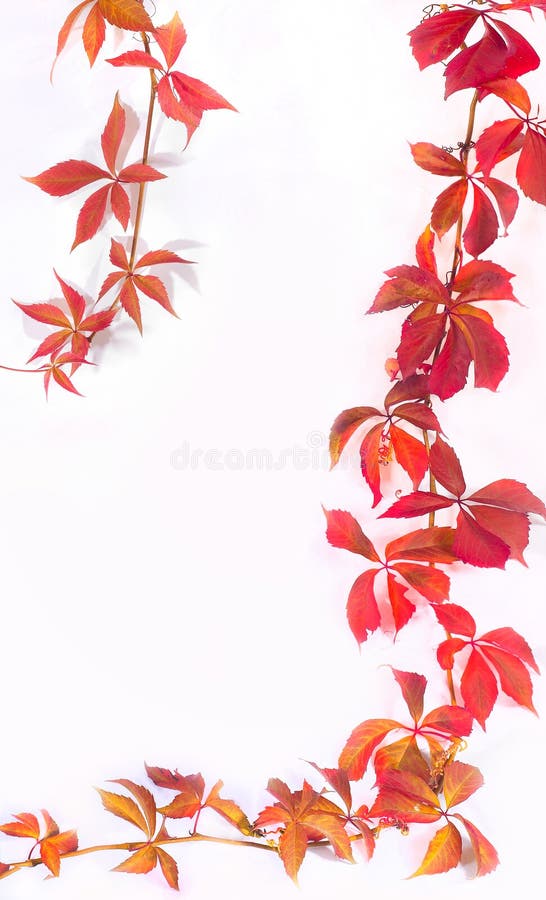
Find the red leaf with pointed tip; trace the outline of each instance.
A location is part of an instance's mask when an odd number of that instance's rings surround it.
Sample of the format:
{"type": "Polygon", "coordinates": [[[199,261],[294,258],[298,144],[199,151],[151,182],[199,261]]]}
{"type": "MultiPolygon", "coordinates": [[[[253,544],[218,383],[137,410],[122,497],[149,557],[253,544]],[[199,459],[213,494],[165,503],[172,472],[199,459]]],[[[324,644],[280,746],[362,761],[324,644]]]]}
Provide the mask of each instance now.
{"type": "Polygon", "coordinates": [[[415,735],[411,735],[377,750],[374,760],[374,766],[378,784],[384,777],[386,771],[394,769],[402,771],[407,771],[425,780],[429,780],[430,774],[429,767],[418,747],[415,735]]]}
{"type": "Polygon", "coordinates": [[[460,269],[453,284],[453,290],[458,293],[457,303],[466,303],[490,300],[510,300],[518,302],[514,294],[510,282],[514,275],[499,265],[489,261],[479,260],[472,260],[460,269]]]}
{"type": "Polygon", "coordinates": [[[515,559],[526,566],[523,552],[527,546],[529,538],[529,520],[525,514],[487,506],[477,506],[472,506],[472,514],[480,526],[494,534],[510,547],[510,559],[515,559]]]}
{"type": "Polygon", "coordinates": [[[372,509],[381,501],[382,496],[380,484],[379,450],[382,438],[384,423],[381,422],[370,430],[363,440],[360,447],[361,471],[373,494],[372,509]]]}
{"type": "Polygon", "coordinates": [[[353,730],[339,757],[339,766],[347,771],[348,778],[352,781],[359,781],[363,776],[374,751],[390,732],[401,727],[398,722],[388,719],[371,719],[360,724],[353,730]]]}
{"type": "Polygon", "coordinates": [[[473,183],[474,197],[473,208],[463,235],[464,247],[470,255],[477,257],[487,249],[498,238],[498,219],[492,203],[482,189],[473,183]]]}
{"type": "Polygon", "coordinates": [[[435,493],[422,491],[416,491],[403,497],[397,501],[386,511],[378,518],[408,518],[425,515],[438,510],[446,508],[452,505],[454,501],[450,498],[435,493]]]}
{"type": "Polygon", "coordinates": [[[423,430],[430,430],[441,431],[441,426],[434,412],[427,406],[421,403],[407,403],[399,405],[394,412],[395,416],[401,418],[419,428],[423,430]]]}
{"type": "Polygon", "coordinates": [[[455,825],[448,821],[446,825],[439,829],[435,834],[429,844],[424,858],[421,864],[411,877],[444,873],[449,871],[459,864],[462,854],[462,840],[459,832],[455,825]]]}
{"type": "Polygon", "coordinates": [[[459,328],[453,326],[453,319],[452,326],[448,331],[444,345],[438,357],[432,366],[429,379],[430,392],[435,394],[442,400],[448,399],[465,387],[471,359],[471,354],[466,341],[459,328]]]}
{"type": "Polygon", "coordinates": [[[509,627],[500,628],[492,630],[482,635],[479,640],[495,645],[506,652],[518,657],[536,672],[539,673],[539,669],[529,646],[522,636],[509,627]]]}
{"type": "Polygon", "coordinates": [[[174,16],[166,25],[156,28],[154,36],[165,57],[168,69],[172,67],[178,58],[183,47],[186,41],[186,32],[177,12],[175,12],[174,16]]]}
{"type": "Polygon", "coordinates": [[[64,389],[79,396],[81,396],[80,392],[75,387],[66,373],[55,365],[50,370],[53,378],[58,385],[64,389]]]}
{"type": "Polygon", "coordinates": [[[546,204],[546,138],[530,127],[525,136],[521,153],[516,170],[517,181],[523,193],[531,199],[544,205],[546,204]]]}
{"type": "MultiPolygon", "coordinates": [[[[425,822],[434,821],[440,817],[438,798],[427,782],[409,772],[394,770],[388,770],[381,776],[379,800],[383,793],[391,792],[414,802],[415,806],[414,810],[418,817],[409,819],[409,821],[425,822]]],[[[378,815],[377,800],[370,812],[370,816],[378,815]]],[[[407,818],[408,809],[406,809],[403,818],[407,818]]]]}
{"type": "Polygon", "coordinates": [[[114,779],[114,783],[126,788],[135,798],[138,802],[144,814],[147,827],[147,834],[150,839],[155,834],[156,824],[156,805],[154,797],[148,789],[129,780],[125,779],[114,779]]]}
{"type": "Polygon", "coordinates": [[[78,328],[82,318],[84,316],[86,304],[82,295],[69,285],[54,272],[56,278],[60,286],[73,318],[75,327],[78,328]]]}
{"type": "Polygon", "coordinates": [[[490,873],[496,868],[499,862],[498,854],[493,846],[474,825],[459,814],[455,812],[454,816],[462,822],[468,834],[477,864],[477,870],[476,875],[479,877],[490,873]]]}
{"type": "Polygon", "coordinates": [[[31,813],[21,813],[14,816],[17,821],[0,825],[0,832],[11,836],[20,837],[26,837],[38,840],[40,833],[40,825],[37,818],[31,813]]]}
{"type": "Polygon", "coordinates": [[[463,508],[457,516],[457,525],[453,548],[455,552],[462,561],[478,567],[487,568],[491,567],[504,569],[506,562],[510,555],[510,547],[493,533],[486,530],[480,525],[463,508]]]}
{"type": "Polygon", "coordinates": [[[350,782],[344,769],[336,768],[322,768],[313,762],[309,762],[322,776],[325,780],[341,798],[346,807],[348,812],[352,809],[352,798],[350,782]]]}
{"type": "Polygon", "coordinates": [[[381,561],[371,542],[364,534],[358,523],[350,513],[342,510],[324,510],[327,521],[327,529],[326,533],[327,539],[332,546],[361,555],[373,562],[381,561]]]}
{"type": "Polygon", "coordinates": [[[127,277],[122,286],[119,296],[120,301],[124,309],[133,320],[142,335],[142,323],[140,305],[137,293],[131,279],[127,277]]]}
{"type": "Polygon", "coordinates": [[[111,238],[111,247],[109,257],[112,264],[124,270],[129,270],[129,262],[126,251],[121,243],[111,238]]]}
{"type": "Polygon", "coordinates": [[[385,408],[388,409],[393,405],[404,401],[425,399],[429,395],[428,376],[424,375],[412,375],[397,382],[396,382],[385,397],[385,408]]]}
{"type": "Polygon", "coordinates": [[[164,114],[168,117],[185,124],[188,130],[188,143],[191,136],[198,126],[201,120],[201,113],[195,113],[188,109],[185,109],[175,95],[168,76],[165,76],[159,80],[157,88],[157,95],[160,106],[164,114]]]}
{"type": "Polygon", "coordinates": [[[526,115],[530,115],[531,104],[527,90],[515,78],[509,77],[502,77],[488,82],[482,86],[482,88],[506,101],[508,103],[521,109],[526,115]]]}
{"type": "Polygon", "coordinates": [[[365,422],[374,417],[385,417],[378,409],[371,407],[358,407],[343,411],[335,420],[330,433],[329,448],[331,463],[331,467],[335,466],[339,460],[345,446],[355,431],[365,422]]]}
{"type": "Polygon", "coordinates": [[[427,684],[427,680],[424,676],[414,673],[398,670],[391,667],[394,676],[399,686],[411,716],[415,723],[419,721],[423,713],[423,705],[424,695],[427,684]]]}
{"type": "Polygon", "coordinates": [[[141,0],[98,0],[99,7],[101,12],[108,22],[115,26],[131,31],[141,32],[139,31],[153,32],[154,28],[153,23],[143,6],[141,0]]]}
{"type": "Polygon", "coordinates": [[[349,625],[354,636],[359,644],[367,640],[368,633],[373,633],[380,625],[380,615],[374,592],[374,579],[380,570],[375,569],[366,571],[356,579],[349,594],[346,611],[349,625]]]}
{"type": "Polygon", "coordinates": [[[396,634],[408,623],[415,611],[415,605],[407,599],[407,589],[397,581],[390,571],[387,575],[387,581],[389,601],[391,606],[394,620],[396,634]]]}
{"type": "Polygon", "coordinates": [[[182,775],[177,771],[172,772],[171,770],[160,767],[149,766],[145,763],[145,768],[148,776],[154,784],[160,787],[175,791],[186,791],[191,787],[200,801],[204,795],[205,783],[202,775],[199,773],[187,775],[182,775]]]}
{"type": "Polygon", "coordinates": [[[186,260],[170,250],[157,250],[145,253],[134,266],[135,269],[148,266],[163,264],[182,263],[187,264],[191,264],[191,260],[186,260]]]}
{"type": "Polygon", "coordinates": [[[441,11],[439,15],[432,16],[424,21],[410,32],[410,40],[413,54],[418,63],[421,70],[445,59],[461,46],[473,25],[480,16],[479,12],[465,8],[441,11]]]}
{"type": "Polygon", "coordinates": [[[446,732],[444,734],[459,737],[466,737],[471,733],[473,725],[473,719],[469,710],[459,706],[451,705],[444,705],[432,711],[425,716],[420,725],[420,730],[427,729],[431,729],[446,732]]]}
{"type": "Polygon", "coordinates": [[[52,196],[65,196],[99,180],[111,177],[109,173],[95,165],[85,161],[71,159],[57,164],[34,177],[24,177],[25,180],[37,186],[43,191],[52,196]]]}
{"type": "Polygon", "coordinates": [[[461,638],[448,638],[439,645],[437,649],[437,659],[440,666],[443,670],[452,670],[454,666],[454,655],[459,652],[467,646],[467,641],[465,641],[461,638]]]}
{"type": "Polygon", "coordinates": [[[457,604],[449,603],[434,607],[434,611],[440,625],[442,625],[448,632],[472,638],[476,635],[476,624],[474,619],[468,611],[457,604]]]}
{"type": "Polygon", "coordinates": [[[161,847],[155,847],[156,852],[162,873],[169,886],[175,890],[179,891],[179,879],[178,866],[176,860],[161,847]]]}
{"type": "Polygon", "coordinates": [[[105,61],[116,67],[121,67],[125,66],[151,68],[163,71],[164,68],[161,62],[148,53],[138,50],[132,50],[124,53],[114,58],[110,58],[105,61]]]}
{"type": "Polygon", "coordinates": [[[509,653],[494,646],[486,646],[480,643],[480,648],[484,656],[494,668],[498,674],[502,691],[520,705],[537,714],[532,701],[533,688],[530,676],[525,666],[521,660],[509,653]]]}
{"type": "Polygon", "coordinates": [[[126,275],[125,272],[115,272],[109,274],[106,278],[101,288],[98,299],[100,300],[104,295],[123,279],[126,279],[126,275]]]}
{"type": "Polygon", "coordinates": [[[423,566],[416,564],[401,562],[391,566],[412,588],[432,603],[442,603],[449,595],[450,583],[450,579],[444,572],[429,566],[423,566]]]}
{"type": "Polygon", "coordinates": [[[117,309],[111,309],[91,314],[82,321],[80,325],[80,331],[98,332],[110,326],[110,325],[117,314],[117,309]]]}
{"type": "MultiPolygon", "coordinates": [[[[495,391],[509,369],[509,353],[505,339],[490,323],[479,315],[483,311],[461,305],[458,309],[457,317],[452,320],[463,333],[474,363],[474,381],[475,387],[483,387],[495,391]],[[466,309],[472,309],[472,314],[466,314],[466,309]]],[[[487,319],[491,318],[485,314],[487,319]]]]}
{"type": "Polygon", "coordinates": [[[515,79],[524,74],[537,68],[540,63],[540,58],[534,49],[522,35],[505,22],[501,20],[495,20],[496,26],[501,33],[507,46],[506,61],[499,75],[515,79]]]}
{"type": "Polygon", "coordinates": [[[461,497],[466,489],[466,485],[459,459],[452,448],[438,435],[430,450],[430,465],[433,473],[437,481],[445,488],[457,497],[461,497]]]}
{"type": "Polygon", "coordinates": [[[112,211],[125,232],[128,226],[130,217],[130,203],[129,198],[126,192],[119,183],[116,182],[112,185],[110,199],[112,211]]]}
{"type": "Polygon", "coordinates": [[[507,47],[501,36],[488,22],[484,20],[485,34],[478,42],[464,49],[453,58],[447,66],[444,73],[446,79],[445,100],[454,92],[471,87],[477,87],[502,74],[507,55],[507,47]]]}
{"type": "Polygon", "coordinates": [[[452,551],[454,533],[454,529],[447,527],[434,527],[416,530],[388,543],[385,549],[386,557],[388,561],[401,557],[408,560],[414,560],[422,562],[451,563],[458,558],[452,551]]]}
{"type": "Polygon", "coordinates": [[[153,870],[157,863],[157,849],[150,844],[138,850],[121,863],[113,868],[112,871],[134,874],[146,874],[153,870]]]}
{"type": "Polygon", "coordinates": [[[497,683],[494,675],[481,654],[473,648],[461,680],[461,692],[465,705],[469,711],[485,730],[485,723],[492,710],[498,695],[497,683]]]}
{"type": "Polygon", "coordinates": [[[134,275],[133,280],[135,287],[147,296],[159,303],[163,308],[174,316],[178,318],[176,312],[172,306],[164,284],[160,279],[155,276],[149,275],[134,275]]]}
{"type": "Polygon", "coordinates": [[[512,187],[504,182],[494,178],[490,177],[487,181],[487,188],[493,195],[497,204],[505,231],[504,236],[507,236],[507,230],[514,218],[518,208],[519,202],[519,197],[517,191],[512,187]]]}
{"type": "Polygon", "coordinates": [[[31,318],[42,323],[51,325],[55,325],[61,328],[71,329],[71,324],[66,316],[57,306],[48,303],[28,304],[23,304],[13,301],[23,312],[31,318]]]}
{"type": "Polygon", "coordinates": [[[77,19],[82,11],[93,0],[83,0],[83,2],[79,3],[68,15],[61,28],[58,35],[56,56],[52,67],[51,74],[52,75],[55,64],[59,56],[66,45],[68,38],[77,19]]]}
{"type": "Polygon", "coordinates": [[[236,111],[235,107],[231,105],[228,101],[208,85],[199,80],[179,72],[173,72],[171,75],[173,83],[179,95],[181,103],[186,104],[195,110],[202,110],[225,109],[236,111]]]}
{"type": "Polygon", "coordinates": [[[145,834],[148,834],[148,823],[141,810],[132,798],[122,795],[115,794],[101,789],[97,789],[105,809],[114,815],[127,821],[134,825],[145,834]]]}
{"type": "Polygon", "coordinates": [[[461,216],[468,190],[468,184],[465,179],[461,179],[456,182],[444,190],[437,198],[432,208],[431,219],[431,224],[439,239],[440,239],[452,228],[461,216]]]}
{"type": "Polygon", "coordinates": [[[418,302],[428,302],[445,305],[450,303],[449,294],[440,280],[429,271],[413,266],[402,265],[389,270],[385,273],[391,278],[380,289],[368,313],[387,311],[402,306],[408,306],[418,302]]]}
{"type": "Polygon", "coordinates": [[[84,48],[87,54],[91,67],[93,65],[104,42],[105,38],[105,22],[97,4],[91,8],[84,25],[82,37],[84,48]]]}
{"type": "Polygon", "coordinates": [[[291,879],[297,883],[297,875],[303,861],[307,848],[307,832],[304,826],[298,822],[289,822],[281,835],[279,842],[279,854],[282,860],[287,874],[291,879]]]}
{"type": "Polygon", "coordinates": [[[412,487],[416,490],[423,479],[428,467],[428,454],[423,443],[403,430],[393,425],[392,424],[389,433],[392,443],[394,453],[398,462],[407,473],[412,481],[412,487]]]}
{"type": "Polygon", "coordinates": [[[433,174],[450,177],[457,176],[463,176],[465,173],[465,168],[462,162],[450,153],[445,150],[431,143],[423,142],[410,145],[413,158],[418,166],[433,174]]]}
{"type": "Polygon", "coordinates": [[[137,183],[152,182],[166,178],[167,176],[161,173],[151,166],[138,163],[123,168],[118,175],[119,181],[126,183],[137,183]]]}
{"type": "Polygon", "coordinates": [[[510,118],[509,119],[497,121],[486,129],[477,140],[475,148],[478,168],[487,180],[492,169],[500,162],[521,149],[523,141],[521,134],[524,124],[519,118],[510,118]]]}
{"type": "Polygon", "coordinates": [[[402,328],[401,341],[396,352],[401,371],[404,377],[410,376],[430,358],[442,340],[444,334],[446,318],[445,314],[434,314],[421,319],[413,319],[409,316],[405,321],[402,328]]]}
{"type": "Polygon", "coordinates": [[[104,218],[107,203],[112,185],[108,184],[92,194],[85,202],[81,209],[78,217],[75,238],[71,250],[73,250],[82,243],[87,241],[93,238],[99,230],[104,218]]]}
{"type": "Polygon", "coordinates": [[[437,267],[434,249],[434,235],[429,225],[427,225],[417,242],[416,247],[416,257],[419,268],[427,270],[437,276],[437,267]]]}
{"type": "Polygon", "coordinates": [[[484,783],[482,774],[478,768],[458,761],[451,761],[445,768],[444,772],[443,791],[446,804],[446,810],[465,801],[477,791],[484,783]]]}
{"type": "Polygon", "coordinates": [[[114,174],[116,167],[116,161],[125,130],[126,122],[126,115],[125,110],[119,101],[119,91],[115,96],[113,106],[109,116],[104,130],[101,136],[101,145],[105,161],[110,171],[114,174]]]}
{"type": "Polygon", "coordinates": [[[64,329],[50,335],[42,341],[32,356],[28,360],[29,363],[43,356],[47,356],[52,355],[59,351],[68,341],[72,337],[73,333],[71,329],[64,329]]]}
{"type": "Polygon", "coordinates": [[[488,485],[471,495],[468,500],[493,506],[497,506],[523,513],[534,513],[546,519],[546,507],[543,502],[530,491],[526,485],[513,479],[500,479],[488,485]]]}

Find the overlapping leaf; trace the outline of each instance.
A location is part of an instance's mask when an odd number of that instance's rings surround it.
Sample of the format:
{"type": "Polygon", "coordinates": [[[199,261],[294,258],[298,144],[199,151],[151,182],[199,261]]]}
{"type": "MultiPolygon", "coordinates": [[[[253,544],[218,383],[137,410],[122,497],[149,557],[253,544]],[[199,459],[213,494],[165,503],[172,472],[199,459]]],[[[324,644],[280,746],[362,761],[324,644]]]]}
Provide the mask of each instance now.
{"type": "Polygon", "coordinates": [[[14,821],[0,825],[0,833],[20,838],[30,838],[38,849],[43,863],[54,877],[59,876],[62,855],[78,850],[78,838],[75,830],[61,832],[57,824],[46,809],[41,811],[45,826],[41,826],[37,817],[31,813],[20,813],[14,816],[14,821]]]}
{"type": "Polygon", "coordinates": [[[83,46],[92,67],[104,42],[106,31],[105,22],[126,30],[139,32],[143,31],[150,32],[154,30],[153,23],[140,0],[84,0],[74,7],[67,17],[60,30],[58,37],[55,62],[63,50],[72,31],[80,18],[86,12],[82,35],[83,46]]]}

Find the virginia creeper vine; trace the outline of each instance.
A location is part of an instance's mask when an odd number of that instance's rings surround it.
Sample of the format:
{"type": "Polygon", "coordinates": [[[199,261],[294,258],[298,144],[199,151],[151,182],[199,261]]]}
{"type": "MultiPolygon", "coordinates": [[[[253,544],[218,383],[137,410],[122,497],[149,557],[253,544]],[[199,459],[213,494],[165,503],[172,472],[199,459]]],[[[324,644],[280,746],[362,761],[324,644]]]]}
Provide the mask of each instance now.
{"type": "MultiPolygon", "coordinates": [[[[150,789],[123,778],[115,782],[125,793],[99,790],[105,809],[141,830],[141,840],[79,848],[76,831],[61,831],[49,814],[20,813],[0,828],[3,833],[32,843],[19,861],[0,863],[0,879],[41,864],[58,876],[62,859],[113,849],[129,854],[115,870],[142,875],[159,866],[169,886],[178,888],[178,864],[165,848],[195,842],[223,843],[277,853],[295,881],[308,848],[327,845],[338,858],[353,861],[352,845],[359,841],[370,858],[382,829],[394,828],[405,834],[416,826],[442,822],[414,874],[442,874],[461,863],[464,835],[470,842],[479,876],[491,872],[499,863],[496,850],[475,824],[455,810],[484,783],[479,769],[456,758],[477,724],[485,729],[500,691],[533,712],[531,671],[539,670],[527,640],[506,625],[480,635],[473,614],[450,598],[451,583],[445,567],[455,564],[504,569],[509,559],[524,562],[531,514],[546,518],[546,506],[521,482],[505,477],[469,494],[459,459],[445,439],[435,407],[464,389],[472,366],[475,386],[496,391],[508,369],[508,349],[491,316],[479,303],[516,302],[510,272],[483,256],[499,236],[499,218],[506,233],[515,218],[519,200],[515,186],[491,174],[500,164],[519,155],[514,177],[522,193],[546,206],[546,128],[519,79],[540,64],[535,50],[507,20],[507,13],[546,12],[546,0],[470,1],[466,4],[430,4],[410,36],[412,51],[421,69],[444,62],[445,96],[471,89],[467,130],[457,149],[420,141],[410,147],[417,166],[434,175],[455,180],[436,197],[430,219],[416,243],[416,264],[404,263],[389,270],[368,312],[373,314],[408,308],[396,354],[386,363],[391,382],[382,407],[361,406],[341,412],[333,426],[329,446],[334,466],[353,437],[359,437],[362,473],[376,508],[383,500],[381,470],[396,461],[409,477],[413,489],[388,505],[380,518],[425,520],[427,526],[395,534],[380,552],[349,511],[326,511],[328,542],[358,555],[371,564],[355,581],[347,600],[347,622],[360,645],[378,631],[396,634],[409,625],[418,604],[432,615],[446,634],[435,651],[446,680],[446,704],[425,712],[426,677],[417,673],[391,669],[409,711],[408,720],[369,719],[356,726],[343,747],[336,767],[311,766],[325,787],[315,791],[307,781],[295,790],[273,777],[267,787],[274,800],[251,818],[233,801],[222,796],[222,781],[206,791],[203,777],[152,766],[145,768],[152,785],[173,792],[170,801],[160,807],[150,789]],[[212,810],[238,830],[240,837],[230,839],[196,832],[202,809],[212,810]],[[508,106],[510,116],[487,125],[475,139],[478,114],[493,96],[508,106]],[[377,784],[369,804],[354,805],[351,782],[359,782],[372,770],[377,784]],[[188,835],[170,835],[177,820],[189,820],[188,835]],[[453,260],[443,276],[437,251],[453,260]],[[455,231],[451,250],[445,237],[455,231]],[[438,514],[450,516],[437,525],[438,514]]],[[[112,182],[83,204],[74,245],[95,236],[109,199],[118,221],[125,221],[124,183],[139,184],[131,249],[112,239],[110,258],[116,270],[107,276],[98,300],[115,287],[120,293],[106,311],[86,315],[82,296],[58,277],[73,323],[57,305],[21,305],[25,313],[58,329],[39,346],[32,359],[50,356],[37,370],[66,389],[76,391],[62,366],[77,368],[85,361],[93,334],[110,326],[122,307],[141,328],[138,290],[173,311],[160,280],[138,274],[139,267],[183,261],[169,251],[151,251],[136,262],[146,183],[162,176],[149,166],[151,124],[157,98],[163,113],[184,123],[190,139],[205,109],[233,107],[208,87],[172,70],[186,37],[178,15],[166,26],[154,27],[140,0],[87,0],[73,9],[59,35],[59,53],[79,16],[86,15],[82,40],[91,63],[98,57],[106,22],[140,33],[144,50],[130,50],[108,62],[149,69],[151,88],[142,162],[116,172],[116,157],[124,125],[123,109],[117,97],[101,141],[108,172],[82,160],[62,163],[29,180],[51,194],[69,193],[104,177],[112,182]],[[155,39],[165,58],[165,65],[150,52],[155,39]]]]}

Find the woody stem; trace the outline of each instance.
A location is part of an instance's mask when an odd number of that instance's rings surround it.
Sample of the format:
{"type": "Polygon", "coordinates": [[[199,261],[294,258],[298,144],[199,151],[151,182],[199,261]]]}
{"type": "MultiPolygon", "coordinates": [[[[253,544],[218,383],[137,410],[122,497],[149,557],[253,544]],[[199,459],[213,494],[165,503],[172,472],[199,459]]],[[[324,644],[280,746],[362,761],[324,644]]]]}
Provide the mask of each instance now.
{"type": "MultiPolygon", "coordinates": [[[[157,83],[154,70],[150,68],[150,82],[151,82],[149,103],[142,160],[142,164],[146,165],[148,162],[150,147],[152,123],[155,105],[156,95],[156,87],[157,83]]],[[[132,269],[135,259],[143,212],[145,191],[146,186],[144,182],[140,182],[139,187],[137,205],[133,237],[131,247],[129,268],[132,269]]],[[[146,54],[150,52],[150,45],[148,35],[142,31],[142,38],[146,54]]]]}

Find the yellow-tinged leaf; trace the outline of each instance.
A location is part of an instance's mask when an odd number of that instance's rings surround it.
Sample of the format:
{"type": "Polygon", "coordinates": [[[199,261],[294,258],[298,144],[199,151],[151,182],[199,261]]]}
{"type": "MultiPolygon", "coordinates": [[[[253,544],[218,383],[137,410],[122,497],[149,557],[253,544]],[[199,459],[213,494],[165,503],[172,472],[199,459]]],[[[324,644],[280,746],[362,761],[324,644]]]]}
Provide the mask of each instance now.
{"type": "Polygon", "coordinates": [[[53,876],[57,877],[60,872],[60,856],[59,851],[51,839],[48,839],[41,842],[40,847],[40,854],[43,862],[53,876]]]}
{"type": "Polygon", "coordinates": [[[305,817],[305,824],[310,826],[323,834],[325,838],[329,841],[336,855],[337,856],[349,862],[354,862],[351,847],[351,842],[340,818],[331,814],[325,813],[317,813],[313,812],[305,817]]]}
{"type": "Polygon", "coordinates": [[[400,723],[387,719],[371,719],[360,724],[352,732],[339,758],[339,767],[347,771],[350,780],[360,780],[363,776],[373,752],[391,730],[401,728],[400,723]]]}
{"type": "Polygon", "coordinates": [[[122,872],[134,874],[145,874],[153,870],[157,863],[157,849],[149,844],[137,851],[117,866],[112,869],[112,871],[122,872]]]}
{"type": "Polygon", "coordinates": [[[410,877],[443,873],[457,866],[461,859],[462,847],[462,841],[459,831],[452,823],[449,822],[435,834],[430,843],[422,863],[418,869],[410,877]]]}
{"type": "Polygon", "coordinates": [[[154,797],[148,789],[129,780],[125,779],[116,779],[111,781],[124,787],[131,792],[138,802],[144,814],[147,826],[147,834],[150,838],[154,836],[156,825],[156,805],[154,797]]]}
{"type": "Polygon", "coordinates": [[[469,837],[475,857],[477,865],[476,875],[479,877],[491,873],[497,866],[499,862],[499,858],[497,852],[494,847],[474,825],[459,814],[455,813],[454,817],[461,821],[465,827],[469,837]]]}
{"type": "Polygon", "coordinates": [[[134,825],[146,834],[148,833],[148,826],[143,814],[137,805],[131,798],[105,791],[101,789],[97,790],[101,797],[105,809],[114,815],[123,819],[134,825]]]}
{"type": "Polygon", "coordinates": [[[204,806],[214,809],[218,813],[245,835],[249,835],[253,834],[254,830],[246,815],[234,801],[220,797],[219,793],[223,786],[223,782],[220,779],[211,790],[205,802],[204,806]]]}
{"type": "Polygon", "coordinates": [[[483,785],[483,777],[479,769],[473,766],[457,761],[453,761],[446,766],[444,772],[443,791],[447,809],[464,801],[483,785]]]}
{"type": "Polygon", "coordinates": [[[153,24],[148,14],[145,10],[140,0],[98,0],[99,10],[109,23],[118,27],[132,31],[153,31],[153,24]]]}
{"type": "Polygon", "coordinates": [[[161,870],[169,886],[175,890],[179,890],[179,885],[178,876],[179,876],[177,863],[173,857],[160,847],[157,847],[156,850],[161,870]]]}
{"type": "Polygon", "coordinates": [[[279,852],[283,862],[286,872],[291,877],[297,885],[297,875],[307,849],[307,833],[305,827],[299,823],[295,822],[290,822],[279,839],[279,852]]]}

